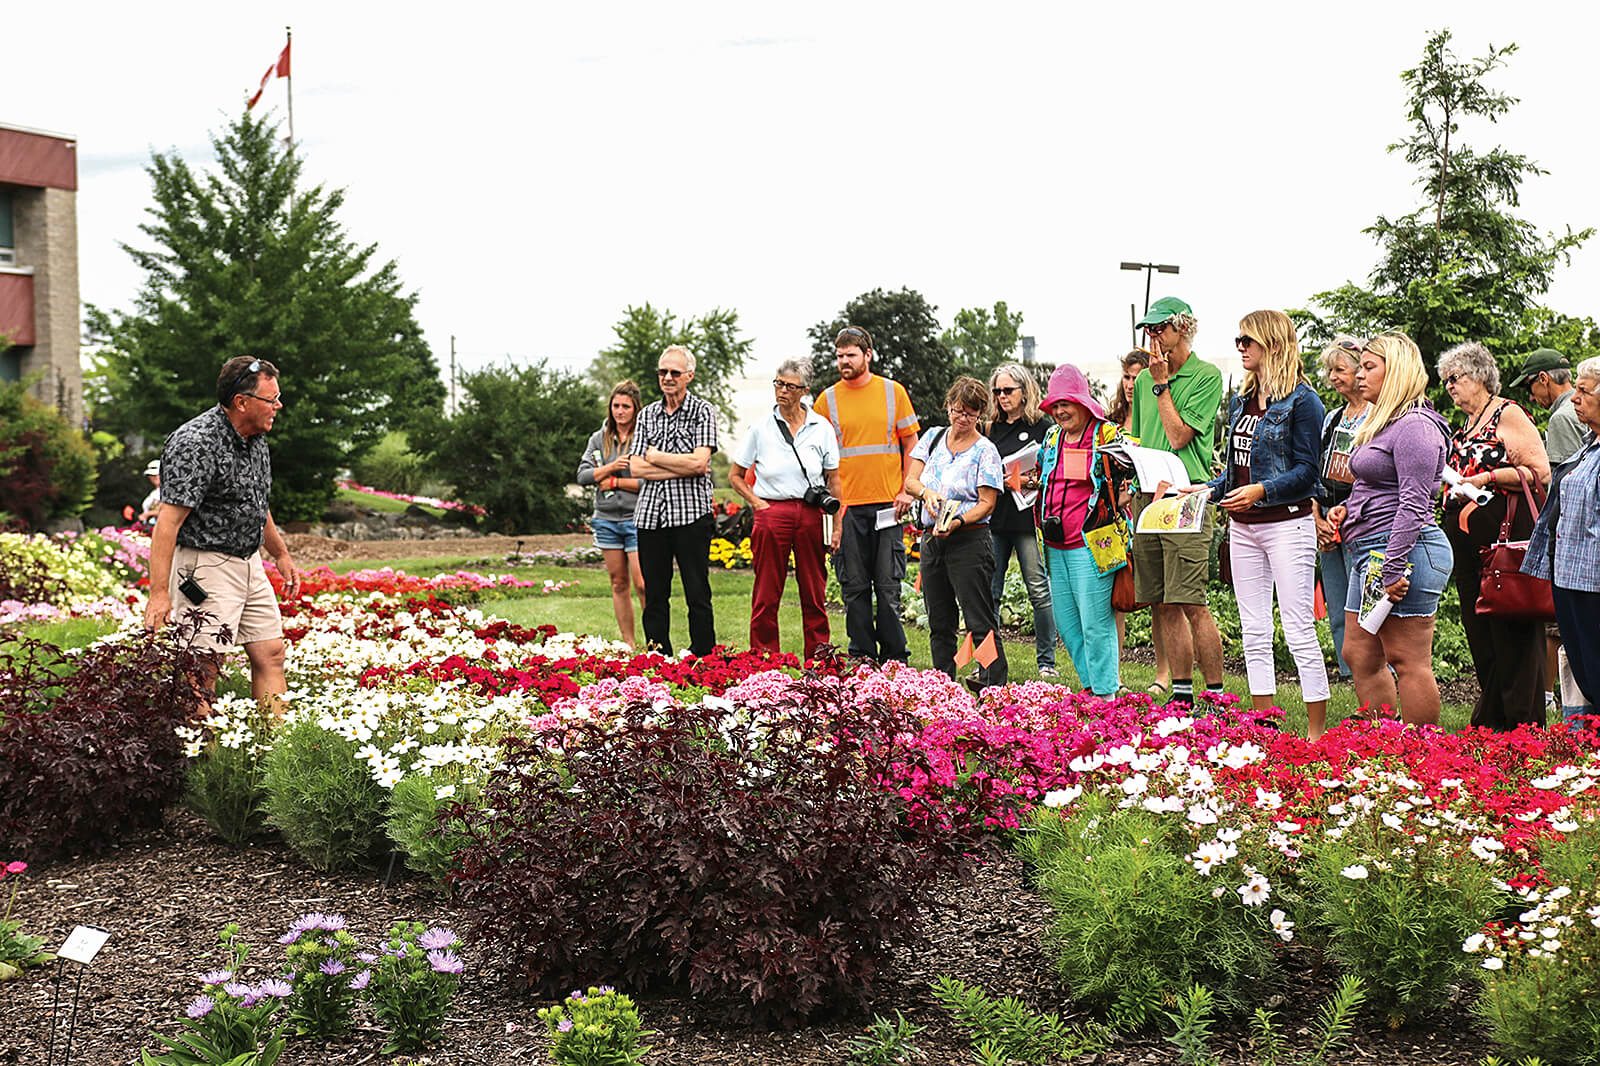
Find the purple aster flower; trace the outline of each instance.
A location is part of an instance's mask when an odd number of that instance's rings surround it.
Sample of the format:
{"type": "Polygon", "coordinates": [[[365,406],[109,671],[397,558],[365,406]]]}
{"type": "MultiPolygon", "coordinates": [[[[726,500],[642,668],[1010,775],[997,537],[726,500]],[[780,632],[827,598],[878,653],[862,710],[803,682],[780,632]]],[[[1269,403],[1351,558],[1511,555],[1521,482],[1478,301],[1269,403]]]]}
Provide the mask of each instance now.
{"type": "Polygon", "coordinates": [[[346,923],[344,916],[335,914],[317,915],[320,923],[309,928],[320,929],[327,932],[335,932],[345,929],[346,923]]]}
{"type": "Polygon", "coordinates": [[[261,994],[256,990],[252,989],[246,996],[241,999],[240,1006],[246,1009],[252,1008],[260,1002],[261,994]]]}
{"type": "Polygon", "coordinates": [[[321,973],[331,976],[335,976],[345,971],[346,965],[341,961],[337,959],[329,959],[322,962],[319,968],[321,973]]]}
{"type": "Polygon", "coordinates": [[[300,937],[303,932],[292,928],[277,939],[277,943],[284,945],[294,944],[300,937]]]}
{"type": "Polygon", "coordinates": [[[215,1002],[210,996],[200,995],[188,1006],[186,1013],[189,1018],[196,1020],[203,1018],[215,1008],[215,1002]]]}
{"type": "Polygon", "coordinates": [[[223,991],[229,996],[242,999],[251,995],[253,990],[248,984],[232,981],[228,981],[223,986],[223,991]]]}
{"type": "Polygon", "coordinates": [[[557,1025],[558,1031],[565,1033],[570,1031],[574,1028],[574,1024],[570,1018],[562,1018],[557,1025]]]}
{"type": "Polygon", "coordinates": [[[356,957],[361,961],[369,965],[377,962],[379,957],[377,954],[370,952],[359,952],[356,957]]]}
{"type": "Polygon", "coordinates": [[[458,974],[463,972],[464,965],[461,959],[451,952],[434,950],[427,953],[427,961],[434,972],[449,974],[458,974]]]}
{"type": "Polygon", "coordinates": [[[349,987],[353,990],[360,991],[366,989],[371,979],[373,973],[369,970],[364,970],[349,981],[349,987]]]}
{"type": "Polygon", "coordinates": [[[261,983],[255,990],[256,994],[261,997],[271,996],[277,998],[288,998],[292,993],[292,986],[288,981],[278,978],[269,978],[261,983]]]}
{"type": "Polygon", "coordinates": [[[211,986],[223,984],[232,980],[233,974],[229,971],[210,971],[200,977],[201,984],[211,986]]]}
{"type": "Polygon", "coordinates": [[[603,985],[598,988],[599,995],[610,995],[615,993],[614,987],[607,985],[603,985]]]}
{"type": "Polygon", "coordinates": [[[580,1003],[586,1001],[584,994],[581,990],[575,990],[570,993],[569,999],[580,1003]]]}
{"type": "Polygon", "coordinates": [[[459,939],[455,933],[449,928],[433,928],[422,934],[417,941],[418,946],[425,950],[443,950],[448,949],[455,945],[459,939]]]}

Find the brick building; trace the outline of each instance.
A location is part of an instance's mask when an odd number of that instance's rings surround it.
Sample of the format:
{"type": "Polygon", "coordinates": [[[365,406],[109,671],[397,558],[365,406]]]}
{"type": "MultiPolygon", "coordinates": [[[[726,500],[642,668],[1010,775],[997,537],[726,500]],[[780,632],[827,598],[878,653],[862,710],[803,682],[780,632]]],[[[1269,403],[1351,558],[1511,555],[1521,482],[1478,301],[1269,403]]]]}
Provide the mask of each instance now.
{"type": "Polygon", "coordinates": [[[14,381],[39,373],[33,392],[40,399],[55,406],[76,426],[83,418],[80,355],[80,319],[76,211],[76,142],[72,138],[0,123],[0,333],[11,345],[0,353],[0,379],[14,381]]]}

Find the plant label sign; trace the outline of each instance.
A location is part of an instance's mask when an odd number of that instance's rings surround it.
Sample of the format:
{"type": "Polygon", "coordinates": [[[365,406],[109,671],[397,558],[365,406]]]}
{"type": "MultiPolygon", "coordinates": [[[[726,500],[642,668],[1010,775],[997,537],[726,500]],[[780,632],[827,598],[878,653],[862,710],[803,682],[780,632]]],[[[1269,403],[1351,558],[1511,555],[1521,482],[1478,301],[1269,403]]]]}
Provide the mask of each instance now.
{"type": "Polygon", "coordinates": [[[57,958],[77,962],[87,966],[107,941],[110,935],[109,931],[98,927],[80,925],[74,928],[56,954],[57,958]]]}

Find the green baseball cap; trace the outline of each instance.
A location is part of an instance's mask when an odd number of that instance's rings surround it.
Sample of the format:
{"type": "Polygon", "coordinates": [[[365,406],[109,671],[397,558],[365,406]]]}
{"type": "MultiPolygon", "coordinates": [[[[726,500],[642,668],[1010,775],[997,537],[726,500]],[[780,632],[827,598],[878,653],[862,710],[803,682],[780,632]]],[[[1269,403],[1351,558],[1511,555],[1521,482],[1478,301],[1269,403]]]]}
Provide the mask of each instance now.
{"type": "Polygon", "coordinates": [[[1153,303],[1145,315],[1136,325],[1140,327],[1159,324],[1178,314],[1193,315],[1192,308],[1185,302],[1175,297],[1163,297],[1153,303]]]}
{"type": "Polygon", "coordinates": [[[1571,369],[1571,361],[1558,351],[1548,348],[1540,348],[1531,353],[1525,360],[1518,376],[1510,383],[1510,387],[1519,387],[1530,381],[1542,372],[1557,369],[1571,369]]]}

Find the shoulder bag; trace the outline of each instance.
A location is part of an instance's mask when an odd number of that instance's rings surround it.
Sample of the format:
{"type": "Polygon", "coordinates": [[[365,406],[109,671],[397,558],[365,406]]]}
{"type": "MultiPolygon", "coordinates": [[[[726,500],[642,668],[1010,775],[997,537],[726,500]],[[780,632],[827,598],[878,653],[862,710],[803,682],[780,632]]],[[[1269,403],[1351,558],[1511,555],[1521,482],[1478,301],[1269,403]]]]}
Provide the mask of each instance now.
{"type": "MultiPolygon", "coordinates": [[[[1506,514],[1496,542],[1482,549],[1480,590],[1475,609],[1476,614],[1505,619],[1550,622],[1555,620],[1551,581],[1522,573],[1521,569],[1528,546],[1527,540],[1512,542],[1510,536],[1518,505],[1518,495],[1514,492],[1508,495],[1506,514]]],[[[1536,519],[1540,509],[1524,470],[1518,466],[1517,471],[1521,484],[1522,494],[1536,519]]]]}

